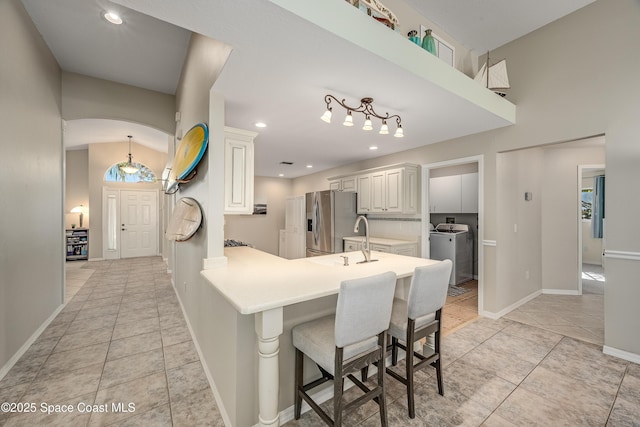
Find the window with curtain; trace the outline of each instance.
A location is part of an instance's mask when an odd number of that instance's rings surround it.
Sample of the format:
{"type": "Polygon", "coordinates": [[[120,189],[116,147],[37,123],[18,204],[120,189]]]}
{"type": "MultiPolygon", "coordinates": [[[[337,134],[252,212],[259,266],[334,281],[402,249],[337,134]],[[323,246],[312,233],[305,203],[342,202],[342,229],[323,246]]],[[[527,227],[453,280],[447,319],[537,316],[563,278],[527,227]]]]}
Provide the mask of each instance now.
{"type": "Polygon", "coordinates": [[[605,217],[605,175],[594,176],[593,188],[592,219],[592,238],[603,238],[603,220],[605,217]]]}
{"type": "Polygon", "coordinates": [[[592,219],[593,195],[593,188],[583,188],[581,196],[581,203],[582,219],[590,221],[592,219]]]}

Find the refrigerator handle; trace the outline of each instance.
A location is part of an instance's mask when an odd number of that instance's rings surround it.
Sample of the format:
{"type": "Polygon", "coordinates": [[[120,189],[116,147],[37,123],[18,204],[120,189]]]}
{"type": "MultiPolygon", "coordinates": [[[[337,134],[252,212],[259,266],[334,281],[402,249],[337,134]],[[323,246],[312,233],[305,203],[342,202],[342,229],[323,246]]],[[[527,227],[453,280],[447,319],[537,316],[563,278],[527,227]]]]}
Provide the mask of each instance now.
{"type": "Polygon", "coordinates": [[[320,222],[320,215],[318,197],[318,193],[314,193],[313,210],[312,216],[313,226],[313,230],[314,244],[318,246],[319,240],[319,234],[321,225],[320,222]]]}

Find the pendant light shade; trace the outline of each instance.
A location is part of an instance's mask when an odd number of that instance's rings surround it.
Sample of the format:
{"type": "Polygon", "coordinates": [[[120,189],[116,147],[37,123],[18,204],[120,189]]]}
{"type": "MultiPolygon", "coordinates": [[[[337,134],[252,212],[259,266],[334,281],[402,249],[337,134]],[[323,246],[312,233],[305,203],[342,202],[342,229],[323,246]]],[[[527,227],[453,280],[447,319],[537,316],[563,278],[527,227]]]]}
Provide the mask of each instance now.
{"type": "Polygon", "coordinates": [[[389,133],[388,128],[388,126],[385,119],[384,121],[383,119],[382,124],[379,133],[385,135],[389,133]]]}
{"type": "Polygon", "coordinates": [[[321,117],[321,121],[322,120],[327,123],[330,123],[331,121],[332,113],[331,108],[328,108],[321,117]]]}
{"type": "Polygon", "coordinates": [[[372,123],[370,118],[371,117],[367,115],[362,129],[365,130],[372,130],[373,128],[372,123]]]}
{"type": "Polygon", "coordinates": [[[347,114],[343,123],[344,126],[346,126],[350,127],[354,125],[353,120],[353,119],[350,109],[347,114]]]}
{"type": "Polygon", "coordinates": [[[129,144],[129,148],[128,159],[127,163],[120,166],[120,168],[124,173],[129,174],[133,174],[138,172],[139,168],[132,163],[131,144],[131,140],[132,136],[128,134],[129,144]]]}

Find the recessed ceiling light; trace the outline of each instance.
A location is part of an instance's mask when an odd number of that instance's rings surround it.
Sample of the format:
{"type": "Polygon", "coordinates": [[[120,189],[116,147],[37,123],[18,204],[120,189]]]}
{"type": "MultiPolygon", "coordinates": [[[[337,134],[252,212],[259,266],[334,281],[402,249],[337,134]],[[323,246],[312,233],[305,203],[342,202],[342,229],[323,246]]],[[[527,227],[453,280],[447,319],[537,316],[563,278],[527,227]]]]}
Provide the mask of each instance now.
{"type": "Polygon", "coordinates": [[[376,146],[370,146],[369,149],[372,150],[376,150],[379,148],[376,146]]]}
{"type": "Polygon", "coordinates": [[[113,24],[118,25],[122,24],[123,22],[122,18],[117,14],[113,12],[108,11],[103,14],[103,18],[109,22],[113,24]]]}
{"type": "Polygon", "coordinates": [[[283,177],[284,175],[285,174],[281,173],[277,175],[280,177],[283,177]]]}
{"type": "Polygon", "coordinates": [[[314,166],[310,164],[309,164],[305,166],[308,168],[312,168],[314,166]]]}
{"type": "Polygon", "coordinates": [[[263,128],[267,127],[266,123],[262,122],[257,122],[256,121],[255,126],[259,128],[263,128]]]}

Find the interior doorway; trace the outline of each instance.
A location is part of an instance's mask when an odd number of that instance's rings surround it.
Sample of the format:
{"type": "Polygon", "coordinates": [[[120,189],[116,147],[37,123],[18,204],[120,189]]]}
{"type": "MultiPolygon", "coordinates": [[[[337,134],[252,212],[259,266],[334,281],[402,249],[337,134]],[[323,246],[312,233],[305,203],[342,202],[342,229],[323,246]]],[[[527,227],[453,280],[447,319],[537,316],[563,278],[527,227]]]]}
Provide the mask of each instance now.
{"type": "Polygon", "coordinates": [[[133,257],[154,256],[158,255],[158,190],[132,190],[108,188],[104,187],[103,205],[104,209],[103,216],[103,251],[105,259],[131,258],[133,257]]]}
{"type": "Polygon", "coordinates": [[[581,269],[578,281],[579,294],[592,294],[603,295],[605,283],[605,269],[603,252],[605,248],[604,219],[604,198],[605,164],[579,165],[578,170],[578,194],[580,214],[578,221],[578,250],[581,269]]]}
{"type": "MultiPolygon", "coordinates": [[[[474,156],[422,165],[422,253],[425,258],[430,258],[430,241],[431,225],[438,226],[433,221],[440,223],[453,220],[459,224],[465,223],[470,226],[474,241],[473,246],[472,279],[477,280],[477,290],[473,290],[474,296],[473,303],[477,297],[476,314],[483,314],[483,274],[484,244],[483,235],[484,195],[483,191],[484,175],[484,156],[474,156]],[[431,178],[442,178],[444,169],[459,170],[459,189],[454,199],[460,198],[458,207],[440,209],[439,203],[449,203],[449,195],[456,191],[450,190],[440,192],[443,197],[441,201],[437,191],[430,190],[430,184],[431,178]],[[472,209],[467,205],[462,207],[462,187],[466,187],[465,191],[472,194],[472,209]],[[453,208],[454,212],[444,212],[453,208]],[[461,175],[465,175],[464,180],[461,175]]],[[[443,183],[446,188],[458,181],[450,183],[446,178],[443,183]]],[[[467,204],[470,198],[464,198],[467,204]]]]}

